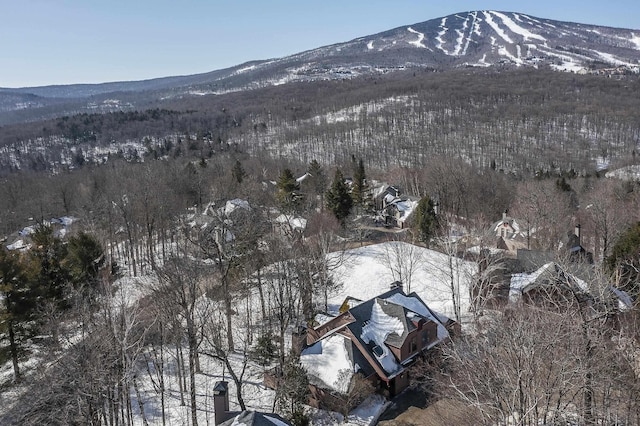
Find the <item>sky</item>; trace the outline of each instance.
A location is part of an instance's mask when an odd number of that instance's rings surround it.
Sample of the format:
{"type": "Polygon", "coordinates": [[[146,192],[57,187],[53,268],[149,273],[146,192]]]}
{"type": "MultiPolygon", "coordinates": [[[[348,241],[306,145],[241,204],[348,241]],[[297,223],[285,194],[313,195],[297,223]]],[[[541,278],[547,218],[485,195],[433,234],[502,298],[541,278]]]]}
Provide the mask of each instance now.
{"type": "Polygon", "coordinates": [[[57,84],[92,83],[149,79],[157,77],[194,74],[230,67],[251,60],[280,57],[460,12],[475,10],[492,10],[518,12],[542,18],[640,30],[640,0],[522,0],[518,1],[348,0],[297,1],[281,0],[0,0],[0,87],[27,87],[57,84]]]}

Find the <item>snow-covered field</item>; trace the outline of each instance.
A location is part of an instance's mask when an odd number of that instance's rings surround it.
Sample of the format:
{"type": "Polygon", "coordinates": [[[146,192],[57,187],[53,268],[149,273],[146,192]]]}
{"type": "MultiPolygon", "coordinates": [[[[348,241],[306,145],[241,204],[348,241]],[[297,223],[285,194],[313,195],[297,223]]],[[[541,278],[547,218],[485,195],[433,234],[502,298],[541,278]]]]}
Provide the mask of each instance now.
{"type": "Polygon", "coordinates": [[[460,310],[463,318],[468,315],[470,306],[469,287],[473,276],[477,270],[477,266],[473,263],[453,257],[452,262],[453,269],[449,267],[449,257],[443,253],[401,242],[389,242],[380,244],[371,245],[346,251],[343,256],[345,260],[333,273],[334,280],[342,285],[340,290],[329,297],[329,310],[335,313],[348,295],[362,300],[370,299],[390,289],[390,283],[402,279],[405,293],[416,292],[430,308],[451,318],[455,318],[452,297],[452,272],[454,288],[460,300],[460,310]]]}

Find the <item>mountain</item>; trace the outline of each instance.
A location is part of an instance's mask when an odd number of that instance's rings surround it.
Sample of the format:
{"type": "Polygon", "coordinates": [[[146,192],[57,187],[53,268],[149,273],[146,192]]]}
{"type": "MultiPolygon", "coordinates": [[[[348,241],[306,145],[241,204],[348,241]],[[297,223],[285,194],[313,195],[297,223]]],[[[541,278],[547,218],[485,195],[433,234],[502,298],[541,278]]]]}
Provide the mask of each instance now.
{"type": "Polygon", "coordinates": [[[442,71],[463,67],[549,67],[555,70],[577,72],[638,73],[640,64],[640,31],[557,21],[529,16],[521,13],[489,11],[473,11],[451,15],[324,47],[277,59],[254,61],[229,68],[196,75],[169,77],[142,81],[52,86],[0,90],[0,124],[32,120],[79,112],[99,112],[148,107],[163,99],[225,93],[293,82],[352,78],[411,68],[426,68],[442,71]]]}

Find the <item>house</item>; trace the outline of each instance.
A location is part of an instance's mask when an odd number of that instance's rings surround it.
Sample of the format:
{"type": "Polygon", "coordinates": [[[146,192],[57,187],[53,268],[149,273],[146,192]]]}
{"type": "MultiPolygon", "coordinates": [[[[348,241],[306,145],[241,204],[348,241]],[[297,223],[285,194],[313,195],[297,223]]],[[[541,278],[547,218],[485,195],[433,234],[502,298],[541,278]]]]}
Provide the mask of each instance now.
{"type": "Polygon", "coordinates": [[[394,396],[409,386],[409,369],[419,356],[440,343],[449,339],[452,321],[430,309],[416,293],[405,294],[401,286],[397,286],[374,298],[364,301],[349,298],[344,304],[348,309],[327,322],[307,330],[306,344],[301,353],[300,362],[308,372],[311,391],[310,406],[328,406],[333,401],[349,394],[356,374],[372,382],[376,387],[394,396]]]}
{"type": "Polygon", "coordinates": [[[230,426],[234,425],[257,426],[286,426],[291,424],[280,416],[274,413],[263,413],[250,410],[235,412],[229,410],[228,382],[224,381],[220,381],[215,384],[213,391],[214,407],[214,421],[216,426],[230,426]]]}
{"type": "Polygon", "coordinates": [[[522,229],[519,223],[513,218],[508,216],[506,211],[502,214],[502,218],[491,225],[491,231],[497,239],[496,248],[504,250],[509,254],[515,255],[519,249],[524,249],[528,247],[527,240],[528,238],[527,233],[528,231],[522,229]]]}
{"type": "Polygon", "coordinates": [[[593,276],[593,272],[588,264],[570,264],[563,266],[553,261],[545,264],[533,272],[513,274],[510,286],[509,298],[512,303],[521,301],[525,303],[552,309],[566,309],[566,307],[575,303],[591,306],[597,312],[606,313],[613,313],[630,309],[633,305],[632,300],[627,293],[604,282],[599,282],[598,277],[593,276]]]}
{"type": "Polygon", "coordinates": [[[380,189],[374,199],[375,208],[384,222],[385,226],[404,228],[409,220],[411,215],[419,201],[407,196],[402,196],[400,190],[394,186],[387,186],[380,189]]]}

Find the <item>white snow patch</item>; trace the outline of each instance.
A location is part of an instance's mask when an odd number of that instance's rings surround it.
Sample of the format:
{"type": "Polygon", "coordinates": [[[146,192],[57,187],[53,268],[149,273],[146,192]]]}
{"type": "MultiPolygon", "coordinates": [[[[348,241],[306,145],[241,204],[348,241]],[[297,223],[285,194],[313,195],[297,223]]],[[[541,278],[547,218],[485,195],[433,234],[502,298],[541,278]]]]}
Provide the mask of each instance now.
{"type": "Polygon", "coordinates": [[[407,30],[412,33],[418,35],[418,39],[417,40],[408,42],[408,43],[420,48],[427,48],[424,44],[423,42],[425,37],[424,34],[415,30],[408,26],[407,30]]]}
{"type": "Polygon", "coordinates": [[[521,16],[531,21],[536,23],[540,23],[541,22],[535,19],[530,17],[530,16],[522,14],[518,15],[521,16]]]}
{"type": "Polygon", "coordinates": [[[507,50],[506,46],[500,46],[498,52],[501,56],[504,56],[515,63],[516,65],[521,66],[523,62],[520,58],[513,55],[507,50]]]}
{"type": "Polygon", "coordinates": [[[367,44],[367,48],[370,50],[374,49],[374,41],[369,41],[367,44]]]}
{"type": "Polygon", "coordinates": [[[512,275],[510,283],[509,300],[513,302],[518,301],[520,298],[524,289],[529,285],[536,281],[541,275],[549,270],[554,267],[554,263],[551,262],[544,265],[540,268],[532,273],[517,273],[512,275]]]}
{"type": "Polygon", "coordinates": [[[474,20],[472,26],[472,34],[476,34],[476,35],[480,36],[482,35],[480,29],[480,24],[482,21],[482,19],[477,17],[477,12],[473,12],[473,16],[474,20]]]}
{"type": "Polygon", "coordinates": [[[58,219],[60,223],[64,226],[69,226],[74,222],[78,220],[77,218],[69,216],[64,216],[58,219]]]}
{"type": "Polygon", "coordinates": [[[496,13],[494,12],[483,11],[484,16],[487,23],[493,29],[497,35],[501,37],[505,42],[512,44],[513,40],[500,28],[496,22],[494,22],[491,13],[496,13]]]}
{"type": "Polygon", "coordinates": [[[350,340],[339,334],[335,334],[317,342],[313,345],[303,350],[300,359],[302,365],[310,375],[318,379],[323,383],[325,388],[335,390],[343,394],[348,392],[351,379],[353,375],[353,367],[349,359],[347,350],[345,345],[351,344],[350,340]]]}
{"type": "Polygon", "coordinates": [[[618,309],[621,311],[627,311],[633,308],[633,301],[629,294],[624,291],[618,289],[614,287],[610,287],[611,290],[618,299],[618,309]]]}
{"type": "Polygon", "coordinates": [[[446,321],[443,317],[434,317],[424,305],[417,298],[406,296],[400,293],[397,293],[385,299],[402,306],[436,323],[437,325],[437,335],[438,339],[431,345],[433,346],[450,336],[448,332],[443,324],[443,320],[446,321]]]}
{"type": "Polygon", "coordinates": [[[248,201],[240,199],[234,199],[232,200],[228,200],[225,205],[224,212],[225,216],[229,216],[234,212],[239,209],[248,210],[250,210],[250,207],[248,201]]]}
{"type": "Polygon", "coordinates": [[[26,244],[23,239],[18,239],[20,240],[17,240],[13,243],[6,246],[7,250],[18,250],[29,249],[31,245],[26,244]]]}
{"type": "Polygon", "coordinates": [[[456,319],[452,298],[454,293],[463,318],[470,311],[469,289],[477,269],[475,263],[463,260],[455,256],[451,258],[451,269],[449,265],[449,256],[442,253],[402,242],[387,242],[345,251],[344,253],[333,253],[328,256],[335,261],[342,255],[346,260],[332,271],[332,280],[342,288],[328,298],[330,310],[337,312],[345,297],[349,296],[364,300],[372,299],[389,290],[389,284],[396,280],[388,264],[388,258],[394,259],[396,252],[400,256],[416,256],[419,266],[411,273],[411,283],[404,282],[405,292],[416,292],[420,297],[432,310],[442,313],[450,318],[456,319]],[[451,273],[453,273],[453,281],[454,291],[452,291],[451,273]]]}
{"type": "Polygon", "coordinates": [[[447,18],[445,17],[444,19],[443,17],[440,26],[441,30],[435,38],[437,42],[436,47],[441,50],[446,54],[448,55],[450,53],[443,47],[444,45],[444,40],[441,38],[447,33],[448,29],[446,26],[447,18]]]}
{"type": "MultiPolygon", "coordinates": [[[[462,29],[457,29],[455,30],[458,35],[456,42],[456,46],[454,50],[453,55],[459,56],[460,55],[465,55],[470,41],[470,37],[465,39],[465,34],[469,26],[469,14],[463,22],[462,29]]],[[[458,17],[461,19],[463,17],[458,17]]]]}
{"type": "Polygon", "coordinates": [[[250,66],[244,67],[237,70],[233,73],[233,75],[237,75],[254,69],[256,68],[256,65],[252,65],[250,66]]]}
{"type": "Polygon", "coordinates": [[[275,222],[283,225],[287,225],[294,229],[303,230],[305,229],[307,224],[307,220],[303,218],[289,215],[283,214],[275,218],[275,222]]]}
{"type": "Polygon", "coordinates": [[[542,41],[546,41],[545,38],[537,34],[535,34],[524,28],[518,25],[512,20],[507,16],[501,13],[497,12],[491,12],[500,18],[505,26],[507,26],[512,32],[523,36],[524,40],[526,41],[530,39],[536,39],[542,41]]]}
{"type": "Polygon", "coordinates": [[[640,50],[640,36],[636,35],[635,33],[631,33],[631,36],[630,41],[636,45],[635,49],[640,50]]]}
{"type": "Polygon", "coordinates": [[[628,62],[623,61],[611,54],[594,50],[592,51],[594,52],[600,56],[604,60],[613,65],[620,66],[618,65],[634,66],[634,65],[628,62]]]}
{"type": "Polygon", "coordinates": [[[605,176],[608,178],[615,178],[623,180],[636,181],[640,181],[640,165],[631,165],[618,169],[607,172],[605,176]]]}
{"type": "Polygon", "coordinates": [[[372,341],[380,348],[382,355],[375,354],[383,369],[388,373],[393,374],[401,368],[394,356],[386,345],[385,340],[390,334],[395,333],[400,337],[404,332],[404,327],[401,321],[397,318],[387,315],[379,304],[379,299],[373,303],[370,321],[363,326],[360,338],[367,344],[372,341]]]}

